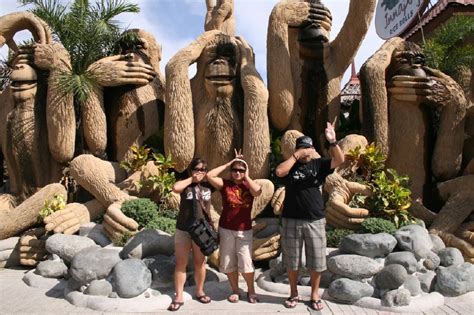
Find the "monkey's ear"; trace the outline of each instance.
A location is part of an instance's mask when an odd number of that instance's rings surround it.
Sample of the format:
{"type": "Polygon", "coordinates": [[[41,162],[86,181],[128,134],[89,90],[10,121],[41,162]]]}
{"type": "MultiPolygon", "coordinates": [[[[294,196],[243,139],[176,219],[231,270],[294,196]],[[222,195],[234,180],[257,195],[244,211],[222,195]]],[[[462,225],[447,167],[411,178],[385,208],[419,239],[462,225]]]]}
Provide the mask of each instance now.
{"type": "Polygon", "coordinates": [[[394,37],[383,44],[380,49],[363,64],[360,71],[360,75],[362,99],[362,107],[363,133],[368,138],[369,142],[374,141],[381,146],[384,153],[388,153],[388,99],[386,85],[386,71],[391,62],[393,51],[401,46],[405,41],[398,37],[394,37]]]}

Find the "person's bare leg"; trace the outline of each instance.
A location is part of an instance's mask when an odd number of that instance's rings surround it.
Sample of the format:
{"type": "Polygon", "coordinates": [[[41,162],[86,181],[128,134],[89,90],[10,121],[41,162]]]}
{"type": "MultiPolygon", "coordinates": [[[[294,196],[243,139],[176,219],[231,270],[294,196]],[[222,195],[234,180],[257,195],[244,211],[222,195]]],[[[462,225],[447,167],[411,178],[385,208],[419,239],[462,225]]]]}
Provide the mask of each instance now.
{"type": "Polygon", "coordinates": [[[320,285],[321,273],[320,272],[312,271],[311,273],[310,271],[311,287],[311,299],[314,300],[318,300],[320,299],[319,290],[320,285]]]}
{"type": "Polygon", "coordinates": [[[297,282],[298,278],[298,270],[295,270],[287,269],[288,278],[290,286],[290,297],[293,297],[298,296],[297,282]]]}
{"type": "MultiPolygon", "coordinates": [[[[192,247],[193,254],[194,270],[194,277],[196,285],[195,293],[197,297],[202,297],[206,296],[204,290],[204,286],[206,274],[206,270],[205,257],[202,253],[199,247],[193,242],[192,247]]],[[[210,301],[209,297],[208,299],[201,301],[202,302],[210,301]]]]}
{"type": "Polygon", "coordinates": [[[184,286],[186,279],[186,269],[191,246],[190,244],[180,243],[175,248],[176,263],[174,275],[175,292],[175,296],[174,300],[178,302],[183,302],[183,294],[184,286]]]}
{"type": "Polygon", "coordinates": [[[239,294],[238,279],[239,274],[237,273],[239,272],[235,271],[226,274],[228,278],[231,288],[232,292],[236,294],[239,294]]]}
{"type": "Polygon", "coordinates": [[[242,275],[247,285],[248,289],[248,294],[255,294],[254,279],[254,272],[250,272],[252,273],[242,273],[242,275]]]}

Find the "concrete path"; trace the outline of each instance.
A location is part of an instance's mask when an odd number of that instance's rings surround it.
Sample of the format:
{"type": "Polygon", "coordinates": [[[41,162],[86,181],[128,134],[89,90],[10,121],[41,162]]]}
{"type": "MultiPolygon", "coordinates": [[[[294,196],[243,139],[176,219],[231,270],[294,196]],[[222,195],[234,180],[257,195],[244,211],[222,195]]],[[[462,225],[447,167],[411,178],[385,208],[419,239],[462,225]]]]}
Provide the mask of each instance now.
{"type": "MultiPolygon", "coordinates": [[[[229,293],[226,282],[217,284],[210,283],[206,285],[206,292],[213,298],[213,302],[205,305],[194,300],[186,302],[177,314],[203,315],[252,314],[358,314],[389,314],[385,312],[378,312],[374,310],[333,303],[329,301],[324,301],[325,309],[321,312],[311,311],[307,305],[302,303],[293,309],[286,309],[282,304],[285,296],[257,289],[261,302],[256,305],[249,304],[245,299],[235,304],[227,302],[226,298],[229,293]]],[[[58,291],[48,291],[27,286],[22,280],[26,270],[0,269],[0,314],[112,314],[74,306],[62,298],[62,293],[58,291]]],[[[459,298],[448,298],[446,304],[441,307],[420,314],[474,314],[474,302],[472,295],[459,298]]],[[[172,314],[167,311],[157,311],[152,314],[172,314]]],[[[307,302],[310,297],[303,297],[307,302]]],[[[191,287],[190,295],[194,294],[191,287]]]]}

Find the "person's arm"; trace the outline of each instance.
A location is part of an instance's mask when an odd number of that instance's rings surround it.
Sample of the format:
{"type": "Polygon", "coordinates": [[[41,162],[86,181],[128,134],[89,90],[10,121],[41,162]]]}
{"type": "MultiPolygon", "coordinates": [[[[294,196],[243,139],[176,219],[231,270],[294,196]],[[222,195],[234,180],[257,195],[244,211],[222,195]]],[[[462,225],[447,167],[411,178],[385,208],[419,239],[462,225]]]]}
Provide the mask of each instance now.
{"type": "Polygon", "coordinates": [[[193,181],[193,177],[189,177],[189,178],[182,180],[178,181],[174,184],[172,188],[173,192],[177,193],[178,194],[182,193],[186,187],[188,187],[193,181]]]}
{"type": "Polygon", "coordinates": [[[207,172],[207,179],[210,184],[216,189],[219,190],[222,188],[224,183],[222,178],[218,177],[219,174],[223,172],[226,168],[230,167],[231,163],[235,160],[232,160],[232,161],[217,167],[207,172]]]}
{"type": "Polygon", "coordinates": [[[261,195],[262,191],[262,189],[260,185],[250,178],[248,167],[245,174],[245,181],[247,181],[249,190],[250,190],[251,194],[253,197],[257,197],[261,195]]]}
{"type": "Polygon", "coordinates": [[[338,145],[337,143],[335,129],[334,130],[334,125],[328,122],[327,121],[327,126],[325,132],[325,134],[326,138],[330,145],[329,153],[331,158],[331,169],[334,169],[343,164],[345,160],[345,156],[341,149],[338,145]]]}
{"type": "Polygon", "coordinates": [[[304,149],[302,148],[296,151],[293,155],[283,162],[279,164],[275,170],[275,173],[277,177],[285,177],[289,172],[294,165],[298,160],[299,158],[309,154],[312,154],[313,148],[304,149]]]}

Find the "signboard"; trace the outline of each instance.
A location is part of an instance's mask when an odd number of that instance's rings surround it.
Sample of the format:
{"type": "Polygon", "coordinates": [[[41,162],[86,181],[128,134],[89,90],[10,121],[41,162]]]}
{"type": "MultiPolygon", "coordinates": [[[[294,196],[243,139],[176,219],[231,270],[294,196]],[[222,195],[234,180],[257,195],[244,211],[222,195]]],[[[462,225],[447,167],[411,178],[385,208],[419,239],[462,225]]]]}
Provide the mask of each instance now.
{"type": "Polygon", "coordinates": [[[376,8],[375,25],[377,34],[383,39],[388,39],[399,35],[418,20],[418,12],[422,12],[426,7],[429,1],[427,0],[379,0],[376,8]]]}

